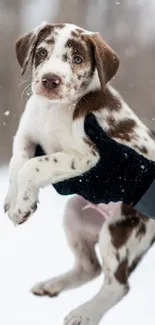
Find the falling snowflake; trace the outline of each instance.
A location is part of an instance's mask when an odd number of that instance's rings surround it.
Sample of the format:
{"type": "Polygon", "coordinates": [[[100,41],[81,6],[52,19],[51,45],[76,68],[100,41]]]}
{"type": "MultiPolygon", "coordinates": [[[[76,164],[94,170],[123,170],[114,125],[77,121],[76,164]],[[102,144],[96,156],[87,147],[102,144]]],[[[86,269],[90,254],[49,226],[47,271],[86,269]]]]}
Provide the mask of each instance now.
{"type": "Polygon", "coordinates": [[[120,5],[120,2],[118,1],[116,1],[116,5],[120,5]]]}
{"type": "Polygon", "coordinates": [[[9,116],[10,115],[10,111],[5,111],[4,114],[5,116],[9,116]]]}
{"type": "Polygon", "coordinates": [[[141,169],[144,169],[146,167],[143,165],[141,165],[141,169]]]}

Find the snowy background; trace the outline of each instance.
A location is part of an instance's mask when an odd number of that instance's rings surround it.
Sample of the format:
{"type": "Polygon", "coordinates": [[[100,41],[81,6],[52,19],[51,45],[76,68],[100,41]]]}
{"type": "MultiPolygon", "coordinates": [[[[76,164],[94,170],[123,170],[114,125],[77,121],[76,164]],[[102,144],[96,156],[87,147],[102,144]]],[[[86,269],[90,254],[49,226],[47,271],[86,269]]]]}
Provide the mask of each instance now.
{"type": "MultiPolygon", "coordinates": [[[[101,32],[103,36],[118,52],[121,60],[121,64],[119,72],[113,83],[121,92],[131,107],[135,110],[145,123],[155,130],[155,5],[155,0],[43,0],[0,0],[0,132],[0,275],[0,301],[1,305],[0,318],[0,325],[47,325],[51,324],[62,325],[64,316],[71,310],[90,298],[98,291],[102,282],[102,276],[90,283],[78,289],[66,292],[57,298],[38,298],[30,294],[30,288],[38,281],[60,274],[72,266],[73,257],[66,243],[62,227],[62,221],[64,206],[67,199],[60,196],[50,187],[41,192],[39,209],[26,224],[15,228],[3,213],[3,202],[7,187],[7,168],[11,153],[12,140],[16,130],[18,122],[28,95],[26,89],[29,82],[25,82],[30,74],[29,70],[23,82],[20,77],[20,70],[15,58],[14,43],[18,36],[39,24],[43,19],[52,22],[72,22],[88,29],[101,32]]],[[[152,247],[147,255],[130,279],[131,289],[129,295],[106,315],[101,322],[102,325],[111,325],[115,323],[130,325],[135,323],[154,325],[155,321],[155,247],[152,247]]]]}
{"type": "MultiPolygon", "coordinates": [[[[28,222],[15,228],[1,210],[1,216],[0,229],[1,233],[0,258],[0,301],[1,305],[0,318],[0,324],[7,325],[63,325],[63,318],[73,309],[92,297],[99,289],[103,280],[103,275],[80,288],[68,291],[55,298],[41,297],[33,296],[30,292],[31,287],[37,282],[54,276],[66,271],[72,266],[73,261],[73,257],[65,240],[62,225],[62,219],[64,206],[66,199],[60,196],[50,187],[41,191],[40,200],[40,204],[36,213],[30,218],[28,222]]],[[[125,325],[137,324],[146,325],[154,325],[155,321],[155,247],[152,247],[142,262],[130,278],[131,291],[118,305],[108,312],[101,322],[102,325],[110,325],[114,324],[125,325]]],[[[0,175],[1,181],[1,203],[3,200],[7,185],[5,168],[0,175]]]]}

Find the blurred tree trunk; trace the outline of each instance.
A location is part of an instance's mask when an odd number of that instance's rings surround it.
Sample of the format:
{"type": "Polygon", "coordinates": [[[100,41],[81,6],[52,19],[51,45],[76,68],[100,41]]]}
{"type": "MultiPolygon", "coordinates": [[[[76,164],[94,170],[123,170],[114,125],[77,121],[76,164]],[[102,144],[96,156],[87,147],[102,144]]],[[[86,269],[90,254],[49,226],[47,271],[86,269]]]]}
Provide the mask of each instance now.
{"type": "Polygon", "coordinates": [[[58,13],[56,20],[58,22],[72,23],[76,25],[80,25],[81,27],[86,28],[86,20],[88,9],[89,8],[91,4],[91,0],[72,0],[74,1],[68,0],[59,0],[59,4],[58,13]]]}
{"type": "Polygon", "coordinates": [[[18,82],[19,80],[17,64],[15,54],[15,49],[14,45],[20,28],[20,12],[21,0],[5,0],[2,5],[2,9],[0,13],[0,21],[2,26],[0,33],[0,45],[1,43],[0,60],[1,64],[0,65],[0,121],[1,125],[0,130],[0,153],[1,151],[0,159],[0,163],[2,163],[9,159],[11,152],[12,142],[16,127],[18,118],[20,113],[18,106],[19,102],[19,97],[18,82]]]}

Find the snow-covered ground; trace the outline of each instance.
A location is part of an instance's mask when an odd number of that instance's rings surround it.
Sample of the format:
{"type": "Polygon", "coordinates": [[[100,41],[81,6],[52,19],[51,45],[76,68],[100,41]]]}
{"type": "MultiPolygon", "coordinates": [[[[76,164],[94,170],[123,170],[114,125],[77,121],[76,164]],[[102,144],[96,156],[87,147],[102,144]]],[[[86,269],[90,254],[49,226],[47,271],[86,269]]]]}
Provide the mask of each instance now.
{"type": "MultiPolygon", "coordinates": [[[[0,324],[5,325],[62,325],[64,316],[72,309],[76,307],[94,295],[100,287],[102,280],[102,276],[90,283],[80,288],[65,293],[56,298],[41,298],[33,296],[29,291],[32,285],[39,281],[59,274],[70,268],[73,262],[72,255],[66,243],[62,227],[62,218],[64,206],[66,198],[60,196],[50,187],[42,191],[40,197],[40,204],[37,212],[28,222],[21,226],[15,227],[12,224],[4,214],[2,208],[7,186],[7,178],[5,170],[1,170],[0,177],[0,247],[0,301],[1,305],[0,318],[0,324]]],[[[146,257],[130,279],[131,291],[123,300],[104,317],[100,324],[105,325],[110,325],[114,324],[125,325],[137,324],[146,325],[155,325],[155,247],[152,247],[146,257]]]]}

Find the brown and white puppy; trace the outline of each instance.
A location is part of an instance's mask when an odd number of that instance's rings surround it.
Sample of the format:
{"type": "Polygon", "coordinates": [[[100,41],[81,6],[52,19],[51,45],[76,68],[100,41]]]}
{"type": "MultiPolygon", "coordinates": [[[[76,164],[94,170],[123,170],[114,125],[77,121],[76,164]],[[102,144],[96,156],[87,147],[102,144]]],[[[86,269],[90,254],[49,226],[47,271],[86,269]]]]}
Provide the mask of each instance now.
{"type": "MultiPolygon", "coordinates": [[[[5,209],[14,223],[19,224],[25,221],[36,209],[39,189],[49,184],[79,175],[96,164],[99,158],[98,154],[84,133],[84,117],[90,111],[94,113],[98,121],[105,131],[117,141],[133,148],[151,159],[155,161],[155,141],[149,129],[142,123],[117,92],[108,83],[116,73],[119,65],[119,60],[117,55],[104,41],[98,33],[89,32],[74,25],[66,24],[57,24],[51,25],[46,23],[19,39],[16,44],[16,55],[24,73],[30,61],[32,64],[32,95],[28,101],[20,122],[13,144],[13,154],[10,164],[10,185],[5,204],[5,209]],[[48,154],[38,158],[34,158],[35,149],[38,142],[48,154]]],[[[131,271],[153,242],[155,234],[155,221],[141,216],[134,210],[128,210],[121,203],[110,206],[113,212],[106,222],[98,210],[84,209],[87,203],[83,198],[75,196],[68,202],[65,213],[64,226],[69,242],[75,256],[75,266],[68,273],[51,280],[36,285],[32,290],[34,294],[54,296],[65,290],[82,285],[99,274],[101,269],[94,247],[97,242],[99,243],[105,278],[102,288],[94,298],[71,313],[65,320],[65,325],[94,325],[98,324],[103,315],[123,297],[128,291],[128,278],[131,271]]]]}

